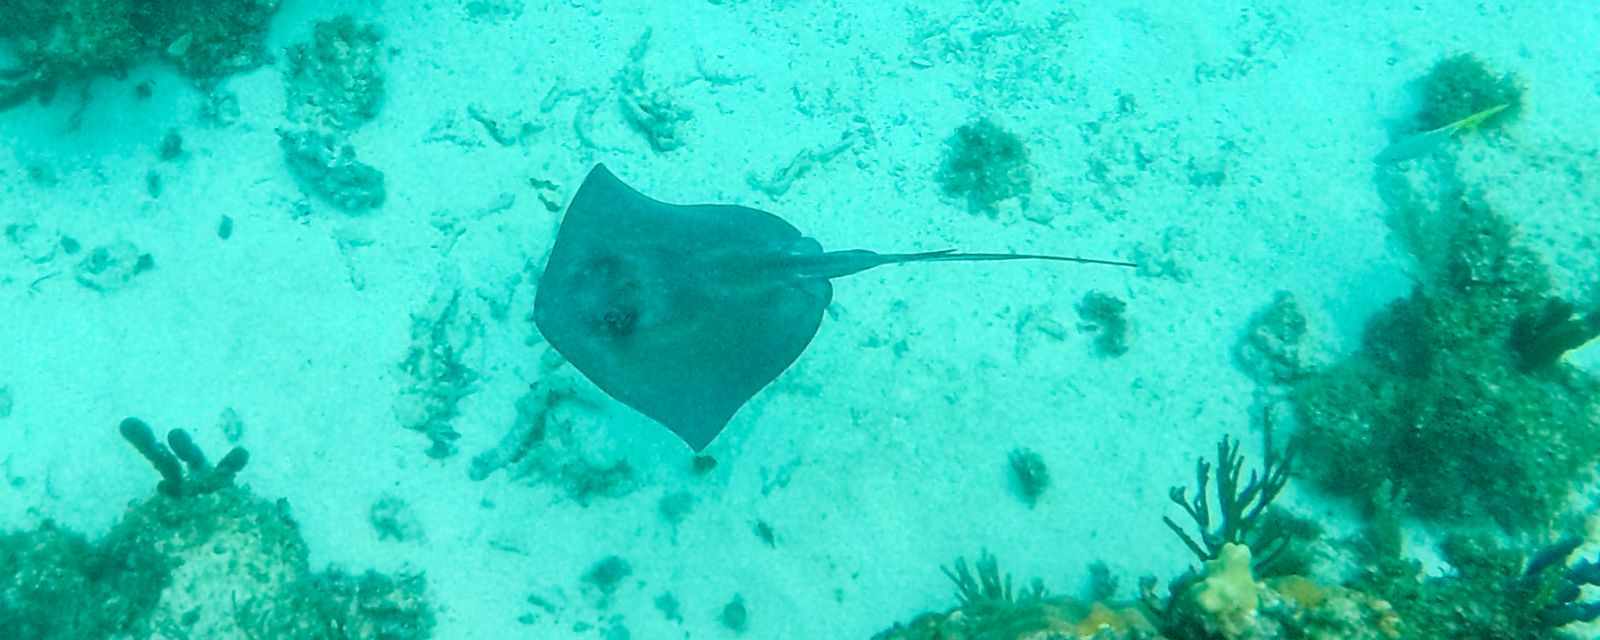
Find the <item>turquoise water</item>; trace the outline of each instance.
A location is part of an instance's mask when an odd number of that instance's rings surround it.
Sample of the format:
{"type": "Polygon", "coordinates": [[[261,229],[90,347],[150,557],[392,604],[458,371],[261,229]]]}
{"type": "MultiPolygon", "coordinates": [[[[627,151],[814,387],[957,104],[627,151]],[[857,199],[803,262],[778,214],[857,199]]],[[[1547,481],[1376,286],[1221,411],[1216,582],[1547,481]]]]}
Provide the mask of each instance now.
{"type": "Polygon", "coordinates": [[[1316,618],[1330,637],[1595,637],[1596,581],[1583,564],[1600,550],[1592,474],[1600,454],[1597,396],[1595,101],[1600,95],[1600,11],[1588,3],[1310,3],[768,2],[393,2],[5,0],[0,10],[0,496],[0,637],[332,637],[749,638],[1109,637],[1294,637],[1316,618]],[[885,265],[825,283],[815,273],[849,271],[796,233],[831,251],[1021,253],[1132,263],[1133,267],[1026,260],[885,265]],[[585,178],[600,163],[638,193],[664,203],[734,205],[745,209],[663,209],[636,220],[621,195],[574,205],[585,178]],[[647,272],[615,281],[594,267],[551,285],[575,213],[594,220],[581,248],[647,272]],[[1218,441],[1238,444],[1242,484],[1218,494],[1218,441]],[[536,300],[579,328],[566,340],[536,312],[536,300]],[[1462,599],[1483,603],[1477,618],[1430,615],[1462,599]],[[1229,513],[1253,470],[1270,488],[1229,513]],[[1207,479],[1206,523],[1190,515],[1199,475],[1207,479]],[[1296,519],[1243,520],[1265,503],[1296,519]],[[1010,597],[983,585],[1001,572],[1014,576],[1010,597]]]}

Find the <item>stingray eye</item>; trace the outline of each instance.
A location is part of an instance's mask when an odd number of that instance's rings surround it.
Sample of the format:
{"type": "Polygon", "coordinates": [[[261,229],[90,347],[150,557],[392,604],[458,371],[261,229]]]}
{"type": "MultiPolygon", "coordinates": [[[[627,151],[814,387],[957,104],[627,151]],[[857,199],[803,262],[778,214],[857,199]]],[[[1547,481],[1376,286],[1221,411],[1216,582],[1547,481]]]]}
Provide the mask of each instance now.
{"type": "Polygon", "coordinates": [[[631,334],[637,323],[637,314],[636,310],[618,307],[614,307],[604,312],[601,317],[601,324],[605,331],[614,336],[625,336],[631,334]]]}
{"type": "Polygon", "coordinates": [[[607,256],[601,256],[593,259],[588,262],[584,271],[586,276],[596,278],[607,278],[612,276],[617,270],[617,263],[615,259],[607,256]]]}

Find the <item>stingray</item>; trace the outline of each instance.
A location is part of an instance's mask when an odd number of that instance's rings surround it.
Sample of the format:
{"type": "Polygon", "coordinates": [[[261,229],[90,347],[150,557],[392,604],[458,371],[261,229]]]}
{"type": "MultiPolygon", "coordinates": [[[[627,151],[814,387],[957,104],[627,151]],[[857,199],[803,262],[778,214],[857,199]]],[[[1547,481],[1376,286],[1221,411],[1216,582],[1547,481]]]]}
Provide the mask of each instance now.
{"type": "Polygon", "coordinates": [[[605,393],[670,429],[697,453],[710,444],[743,405],[790,366],[817,334],[824,311],[832,299],[832,279],[888,264],[947,261],[1042,260],[1124,266],[1132,263],[1052,255],[963,253],[952,250],[882,254],[865,250],[824,251],[819,243],[774,214],[742,206],[718,204],[676,205],[652,199],[625,184],[602,165],[595,165],[569,204],[537,287],[533,321],[551,346],[605,393]]]}

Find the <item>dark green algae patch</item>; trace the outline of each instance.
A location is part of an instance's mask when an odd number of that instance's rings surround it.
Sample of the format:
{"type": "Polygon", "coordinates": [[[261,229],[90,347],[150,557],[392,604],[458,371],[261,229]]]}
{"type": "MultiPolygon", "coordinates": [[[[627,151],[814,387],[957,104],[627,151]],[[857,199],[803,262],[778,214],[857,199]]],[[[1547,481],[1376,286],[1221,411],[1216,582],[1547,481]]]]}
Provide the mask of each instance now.
{"type": "Polygon", "coordinates": [[[1410,294],[1391,303],[1367,322],[1359,351],[1295,384],[1291,393],[1301,425],[1298,438],[1308,475],[1326,490],[1367,503],[1393,496],[1411,516],[1464,525],[1487,518],[1511,532],[1545,529],[1564,508],[1574,487],[1591,477],[1600,452],[1600,384],[1593,375],[1562,361],[1563,354],[1595,337],[1587,318],[1554,292],[1549,272],[1539,256],[1519,244],[1512,225],[1475,195],[1454,191],[1429,204],[1413,192],[1390,193],[1391,227],[1417,264],[1416,282],[1410,294]]]}

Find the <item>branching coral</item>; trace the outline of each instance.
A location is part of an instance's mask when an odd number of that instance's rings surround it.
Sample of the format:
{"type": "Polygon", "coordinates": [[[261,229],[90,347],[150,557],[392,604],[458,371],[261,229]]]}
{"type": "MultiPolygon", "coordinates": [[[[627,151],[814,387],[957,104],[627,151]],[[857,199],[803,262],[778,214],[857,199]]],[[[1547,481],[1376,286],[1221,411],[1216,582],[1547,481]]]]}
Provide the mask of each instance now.
{"type": "Polygon", "coordinates": [[[1572,560],[1583,540],[1574,536],[1532,551],[1506,546],[1485,536],[1459,535],[1447,536],[1438,549],[1451,570],[1437,575],[1423,574],[1417,562],[1402,558],[1390,551],[1366,560],[1369,568],[1358,584],[1390,600],[1403,620],[1409,638],[1491,638],[1513,640],[1552,640],[1569,636],[1563,626],[1600,619],[1600,601],[1584,598],[1584,589],[1600,586],[1600,560],[1572,560]]]}
{"type": "MultiPolygon", "coordinates": [[[[941,571],[957,586],[957,600],[962,607],[1004,606],[1016,604],[1019,600],[1012,587],[1011,576],[1000,572],[997,559],[991,554],[985,552],[980,554],[975,566],[976,574],[970,569],[964,558],[957,558],[953,569],[941,566],[941,571]]],[[[1039,600],[1044,594],[1043,584],[1035,582],[1033,586],[1022,594],[1021,601],[1039,600]]]]}
{"type": "Polygon", "coordinates": [[[1264,425],[1265,456],[1262,469],[1251,473],[1248,481],[1241,483],[1243,460],[1239,453],[1239,444],[1224,436],[1218,444],[1216,466],[1203,459],[1196,463],[1196,494],[1190,499],[1184,486],[1171,487],[1169,494],[1170,500],[1180,506],[1196,525],[1198,537],[1192,536],[1170,517],[1163,517],[1163,521],[1197,557],[1204,561],[1216,560],[1229,545],[1245,545],[1257,559],[1257,566],[1269,565],[1276,561],[1288,546],[1289,538],[1283,527],[1261,527],[1268,508],[1288,483],[1294,457],[1292,450],[1279,453],[1272,447],[1271,426],[1269,418],[1264,425]],[[1205,493],[1214,475],[1218,519],[1213,523],[1210,501],[1205,493]]]}
{"type": "Polygon", "coordinates": [[[1089,601],[1049,594],[1039,580],[1019,592],[1008,575],[1001,572],[994,557],[984,552],[972,567],[962,560],[941,570],[956,586],[957,609],[928,613],[873,637],[877,640],[1395,640],[1401,637],[1400,617],[1388,601],[1356,588],[1327,585],[1301,575],[1260,576],[1265,563],[1280,571],[1309,535],[1287,526],[1282,513],[1271,506],[1289,480],[1293,458],[1287,453],[1276,453],[1269,435],[1266,439],[1267,462],[1245,482],[1237,442],[1223,438],[1215,467],[1203,460],[1197,465],[1201,495],[1191,501],[1182,487],[1172,489],[1173,498],[1199,524],[1199,535],[1191,535],[1170,518],[1163,519],[1203,561],[1201,570],[1189,569],[1162,593],[1156,577],[1141,578],[1138,604],[1116,603],[1106,570],[1091,570],[1095,583],[1089,601]],[[1216,481],[1221,522],[1214,522],[1206,490],[1216,481]],[[1259,560],[1252,547],[1265,553],[1259,560]]]}
{"type": "Polygon", "coordinates": [[[1583,542],[1582,538],[1570,537],[1537,552],[1530,557],[1516,586],[1533,592],[1530,598],[1538,608],[1536,616],[1541,626],[1555,628],[1576,622],[1590,622],[1600,619],[1600,600],[1579,601],[1585,587],[1600,587],[1600,558],[1569,561],[1583,542]]]}
{"type": "Polygon", "coordinates": [[[1069,597],[1048,595],[1041,581],[1036,580],[1019,593],[1013,590],[1010,576],[1002,573],[994,557],[984,552],[972,568],[959,558],[953,568],[940,568],[956,584],[959,607],[951,611],[925,614],[874,636],[874,640],[1043,640],[1093,638],[1108,640],[1136,640],[1156,637],[1156,629],[1136,607],[1097,600],[1088,602],[1069,597]]]}

